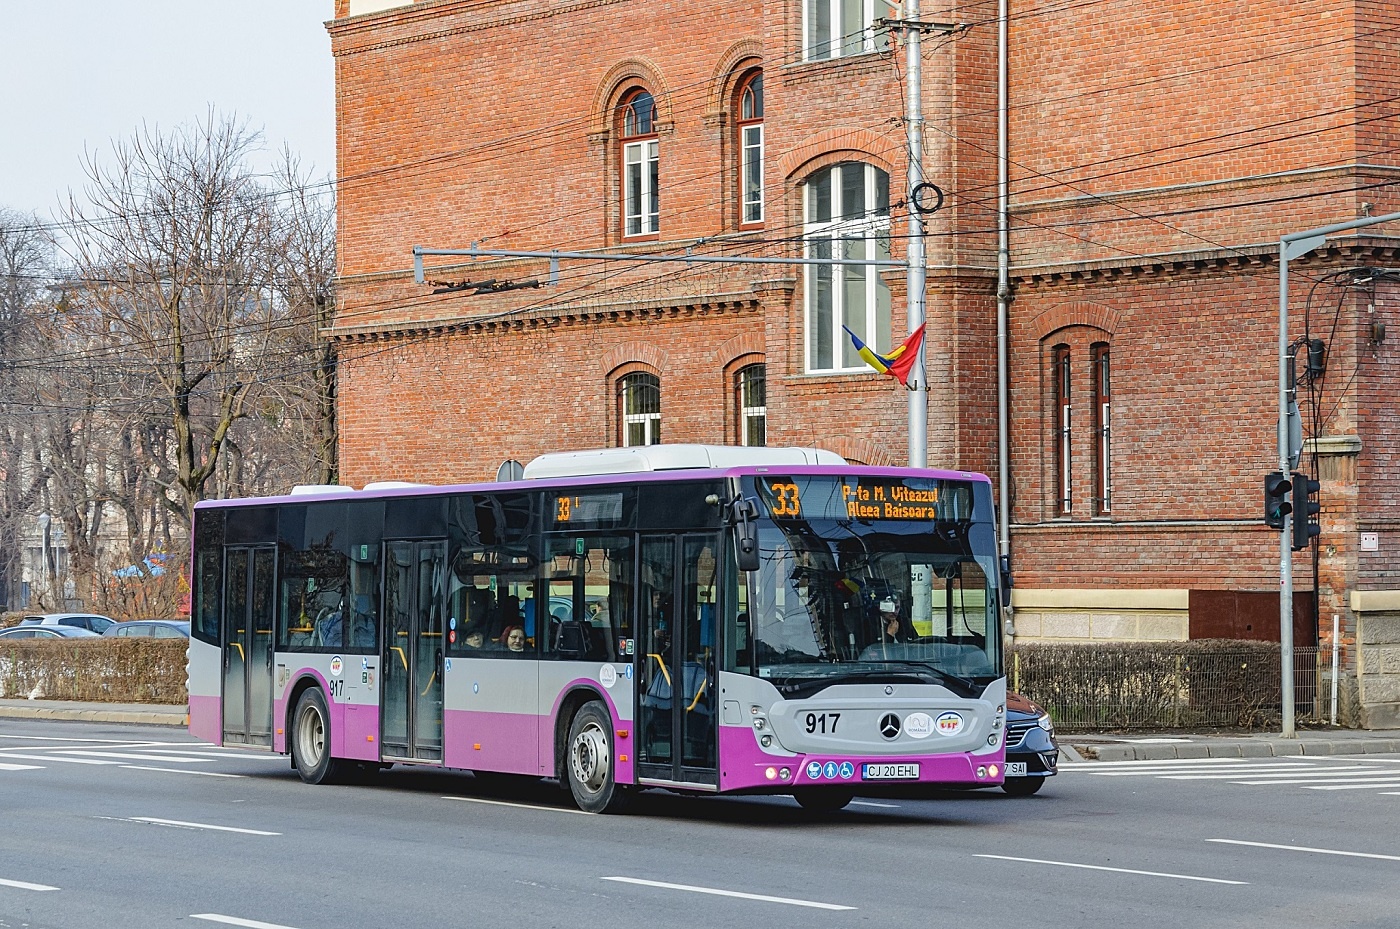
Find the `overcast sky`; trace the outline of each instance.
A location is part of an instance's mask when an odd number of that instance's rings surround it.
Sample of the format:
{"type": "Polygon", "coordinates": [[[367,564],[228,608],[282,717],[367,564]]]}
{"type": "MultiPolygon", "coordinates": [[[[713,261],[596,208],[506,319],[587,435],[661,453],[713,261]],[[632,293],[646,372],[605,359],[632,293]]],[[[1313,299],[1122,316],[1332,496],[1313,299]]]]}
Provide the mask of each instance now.
{"type": "Polygon", "coordinates": [[[144,123],[166,130],[202,119],[212,104],[220,114],[235,115],[263,133],[265,165],[273,162],[285,142],[317,178],[334,172],[334,97],[329,38],[323,24],[333,16],[332,0],[0,0],[0,206],[49,218],[67,189],[80,193],[85,181],[82,166],[84,148],[106,157],[113,139],[129,137],[144,123]]]}

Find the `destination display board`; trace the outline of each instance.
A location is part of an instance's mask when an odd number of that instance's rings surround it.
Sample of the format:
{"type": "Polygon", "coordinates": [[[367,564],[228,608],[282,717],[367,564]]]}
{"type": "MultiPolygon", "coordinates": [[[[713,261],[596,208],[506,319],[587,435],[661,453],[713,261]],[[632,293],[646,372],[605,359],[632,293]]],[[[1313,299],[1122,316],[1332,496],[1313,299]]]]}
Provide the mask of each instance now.
{"type": "Polygon", "coordinates": [[[927,521],[971,519],[973,493],[971,482],[931,478],[851,477],[805,476],[763,476],[756,479],[759,494],[771,517],[777,520],[824,519],[851,519],[863,521],[927,521]]]}

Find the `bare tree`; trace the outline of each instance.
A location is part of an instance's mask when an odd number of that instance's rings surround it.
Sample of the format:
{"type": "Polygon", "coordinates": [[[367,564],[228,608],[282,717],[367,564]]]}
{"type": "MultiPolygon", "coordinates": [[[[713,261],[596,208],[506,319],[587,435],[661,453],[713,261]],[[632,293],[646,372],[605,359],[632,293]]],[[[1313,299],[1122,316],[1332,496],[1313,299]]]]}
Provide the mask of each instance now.
{"type": "MultiPolygon", "coordinates": [[[[315,373],[319,367],[313,319],[300,318],[297,308],[329,287],[320,252],[330,247],[314,242],[318,221],[297,217],[298,196],[271,190],[247,163],[260,138],[238,123],[211,114],[202,122],[167,135],[148,128],[113,146],[110,164],[88,156],[87,206],[71,196],[64,215],[72,231],[70,249],[93,330],[114,346],[107,365],[136,373],[123,380],[123,410],[113,410],[112,426],[120,419],[132,430],[121,444],[165,490],[157,500],[186,528],[195,502],[213,493],[264,491],[317,469],[307,461],[304,424],[314,422],[315,373]]],[[[123,505],[134,511],[142,504],[134,497],[123,505]]]]}
{"type": "Polygon", "coordinates": [[[0,538],[6,541],[0,545],[0,606],[19,606],[17,584],[20,578],[21,542],[26,533],[25,521],[44,505],[43,492],[48,475],[45,467],[38,463],[34,429],[36,410],[29,401],[31,378],[17,367],[36,347],[32,319],[46,295],[43,288],[51,257],[38,217],[0,209],[0,538]]]}

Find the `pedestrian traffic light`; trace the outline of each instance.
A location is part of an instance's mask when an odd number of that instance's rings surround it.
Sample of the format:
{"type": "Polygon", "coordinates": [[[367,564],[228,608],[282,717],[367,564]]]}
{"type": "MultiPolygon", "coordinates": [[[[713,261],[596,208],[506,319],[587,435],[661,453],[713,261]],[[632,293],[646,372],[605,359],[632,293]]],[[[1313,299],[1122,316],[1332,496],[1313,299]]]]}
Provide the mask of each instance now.
{"type": "Polygon", "coordinates": [[[1287,497],[1293,485],[1281,471],[1274,471],[1266,475],[1264,484],[1265,494],[1265,517],[1266,525],[1275,529],[1283,529],[1285,518],[1293,509],[1287,497]]]}
{"type": "Polygon", "coordinates": [[[1293,500],[1293,550],[1301,550],[1308,547],[1312,539],[1320,535],[1320,524],[1315,520],[1320,512],[1320,505],[1316,500],[1320,487],[1319,482],[1302,473],[1294,472],[1292,476],[1293,500]]]}

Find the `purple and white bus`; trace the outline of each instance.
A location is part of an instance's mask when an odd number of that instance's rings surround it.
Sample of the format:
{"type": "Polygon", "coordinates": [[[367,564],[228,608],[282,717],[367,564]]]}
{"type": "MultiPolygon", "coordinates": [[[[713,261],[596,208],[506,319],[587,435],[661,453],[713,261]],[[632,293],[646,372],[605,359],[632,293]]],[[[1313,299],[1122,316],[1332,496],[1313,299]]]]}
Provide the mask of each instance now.
{"type": "Polygon", "coordinates": [[[999,573],[990,483],[983,475],[951,471],[857,466],[821,450],[671,445],[546,455],[530,463],[520,481],[476,485],[301,488],[285,497],[203,502],[195,508],[189,731],[203,740],[289,753],[302,779],[314,784],[400,763],[559,779],[586,811],[615,811],[638,789],[791,795],[811,810],[839,810],[851,797],[998,784],[1003,779],[1006,685],[1002,670],[999,573]]]}

